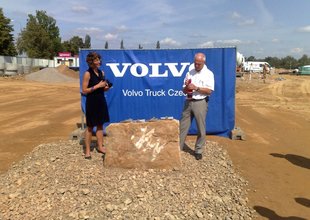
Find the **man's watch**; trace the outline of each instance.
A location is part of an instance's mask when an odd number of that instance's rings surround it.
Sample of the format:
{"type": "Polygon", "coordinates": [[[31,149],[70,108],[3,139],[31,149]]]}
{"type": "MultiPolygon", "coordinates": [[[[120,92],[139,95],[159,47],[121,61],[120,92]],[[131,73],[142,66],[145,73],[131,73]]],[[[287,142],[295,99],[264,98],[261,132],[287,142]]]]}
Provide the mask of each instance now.
{"type": "Polygon", "coordinates": [[[200,89],[198,86],[196,90],[198,92],[200,89]]]}

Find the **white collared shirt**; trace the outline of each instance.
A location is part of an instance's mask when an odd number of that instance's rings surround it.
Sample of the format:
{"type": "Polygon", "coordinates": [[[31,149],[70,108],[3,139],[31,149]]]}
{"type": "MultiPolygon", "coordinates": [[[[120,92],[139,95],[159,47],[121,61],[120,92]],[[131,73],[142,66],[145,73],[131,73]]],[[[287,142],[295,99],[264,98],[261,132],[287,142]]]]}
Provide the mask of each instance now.
{"type": "MultiPolygon", "coordinates": [[[[185,82],[187,79],[191,79],[191,83],[192,83],[196,86],[202,88],[207,88],[213,91],[214,91],[214,75],[212,71],[208,69],[206,65],[204,65],[204,67],[200,70],[202,71],[197,72],[194,68],[189,71],[186,75],[184,79],[183,85],[183,89],[185,86],[185,82]]],[[[193,95],[192,98],[195,99],[203,99],[207,96],[206,94],[202,94],[196,91],[193,91],[193,95]]]]}

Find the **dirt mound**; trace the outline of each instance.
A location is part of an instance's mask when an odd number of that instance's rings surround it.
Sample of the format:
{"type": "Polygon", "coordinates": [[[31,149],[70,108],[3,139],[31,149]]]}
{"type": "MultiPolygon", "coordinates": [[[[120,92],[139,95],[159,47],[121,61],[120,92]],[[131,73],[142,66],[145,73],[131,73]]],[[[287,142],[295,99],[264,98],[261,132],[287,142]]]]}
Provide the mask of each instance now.
{"type": "Polygon", "coordinates": [[[45,68],[39,71],[31,73],[25,76],[25,79],[31,81],[43,82],[50,83],[56,83],[75,82],[79,82],[79,78],[78,75],[75,71],[71,70],[67,67],[62,65],[61,67],[53,68],[45,68]]]}
{"type": "Polygon", "coordinates": [[[77,71],[75,71],[69,68],[68,66],[64,65],[59,65],[59,66],[55,68],[61,73],[67,76],[77,79],[79,79],[79,72],[77,71]]]}

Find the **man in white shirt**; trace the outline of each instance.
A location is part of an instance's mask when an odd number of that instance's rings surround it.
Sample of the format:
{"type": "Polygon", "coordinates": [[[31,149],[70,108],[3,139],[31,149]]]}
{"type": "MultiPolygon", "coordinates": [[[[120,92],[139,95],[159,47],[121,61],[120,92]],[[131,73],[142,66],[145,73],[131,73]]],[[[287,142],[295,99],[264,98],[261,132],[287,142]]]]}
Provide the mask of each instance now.
{"type": "Polygon", "coordinates": [[[197,126],[198,132],[196,141],[195,146],[195,157],[197,160],[201,160],[203,151],[205,146],[206,138],[206,116],[208,109],[208,101],[209,97],[214,90],[214,76],[213,72],[208,69],[206,65],[206,56],[202,53],[196,53],[194,59],[194,68],[187,73],[185,78],[183,86],[183,91],[187,96],[184,106],[180,123],[180,149],[183,150],[188,132],[193,118],[195,118],[197,126]]]}

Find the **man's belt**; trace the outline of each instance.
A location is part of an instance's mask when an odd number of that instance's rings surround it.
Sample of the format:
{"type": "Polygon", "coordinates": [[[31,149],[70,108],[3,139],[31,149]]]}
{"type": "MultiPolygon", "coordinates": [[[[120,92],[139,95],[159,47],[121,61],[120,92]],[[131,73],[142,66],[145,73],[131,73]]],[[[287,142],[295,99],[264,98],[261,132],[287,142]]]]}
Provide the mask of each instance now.
{"type": "Polygon", "coordinates": [[[189,101],[193,101],[193,102],[205,100],[207,103],[209,100],[209,96],[206,96],[206,98],[200,99],[192,99],[194,98],[190,99],[186,99],[189,101]]]}

